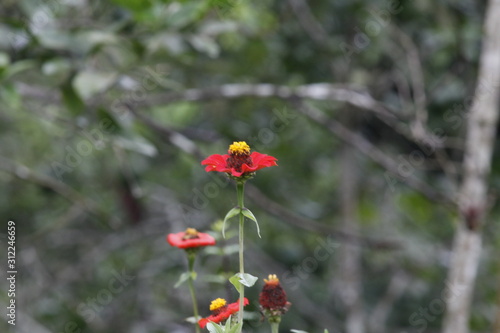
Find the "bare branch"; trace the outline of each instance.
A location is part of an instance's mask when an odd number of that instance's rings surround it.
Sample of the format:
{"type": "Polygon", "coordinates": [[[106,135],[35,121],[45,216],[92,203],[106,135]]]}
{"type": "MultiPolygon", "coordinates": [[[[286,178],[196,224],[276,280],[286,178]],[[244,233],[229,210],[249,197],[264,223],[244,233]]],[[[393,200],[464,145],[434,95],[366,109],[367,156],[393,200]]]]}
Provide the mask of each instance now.
{"type": "Polygon", "coordinates": [[[50,189],[64,197],[71,202],[77,204],[88,211],[97,215],[101,216],[104,214],[98,204],[84,196],[69,186],[53,178],[37,173],[25,166],[18,163],[12,162],[4,157],[0,157],[0,170],[4,171],[20,179],[25,180],[50,189]]]}
{"type": "Polygon", "coordinates": [[[404,49],[407,60],[411,86],[413,91],[413,98],[415,105],[415,131],[421,131],[425,130],[428,118],[427,109],[427,100],[425,90],[425,86],[422,67],[419,54],[418,49],[409,36],[400,29],[396,25],[392,25],[392,32],[398,40],[398,44],[404,49]]]}
{"type": "Polygon", "coordinates": [[[392,309],[394,304],[403,293],[407,286],[409,282],[408,276],[402,271],[400,270],[393,273],[390,280],[385,294],[379,301],[375,306],[370,316],[370,325],[372,333],[383,333],[387,331],[385,324],[392,309]]]}
{"type": "Polygon", "coordinates": [[[315,84],[304,85],[293,87],[269,84],[227,84],[216,87],[203,89],[188,89],[183,91],[151,96],[146,102],[150,105],[163,105],[180,101],[199,101],[219,99],[232,99],[246,97],[252,97],[269,98],[273,97],[285,100],[298,99],[309,99],[321,101],[327,101],[344,102],[356,107],[373,113],[386,124],[405,137],[412,141],[435,149],[444,147],[448,145],[449,138],[443,137],[439,138],[428,132],[426,137],[415,137],[413,131],[409,129],[407,124],[403,123],[387,106],[373,98],[369,93],[359,88],[343,85],[337,85],[326,83],[313,83],[315,84]]]}
{"type": "Polygon", "coordinates": [[[330,119],[318,110],[303,103],[296,103],[300,111],[312,120],[326,128],[342,140],[353,146],[388,171],[395,177],[399,179],[415,190],[422,194],[432,201],[440,202],[453,210],[456,206],[453,200],[444,194],[439,192],[425,182],[421,181],[413,175],[403,176],[399,170],[399,164],[394,160],[384,153],[362,136],[351,131],[338,122],[330,119]]]}
{"type": "Polygon", "coordinates": [[[288,3],[289,3],[301,26],[311,39],[316,43],[322,47],[326,47],[328,40],[328,35],[322,26],[314,16],[311,11],[311,9],[307,3],[307,1],[301,0],[289,0],[288,3]]]}

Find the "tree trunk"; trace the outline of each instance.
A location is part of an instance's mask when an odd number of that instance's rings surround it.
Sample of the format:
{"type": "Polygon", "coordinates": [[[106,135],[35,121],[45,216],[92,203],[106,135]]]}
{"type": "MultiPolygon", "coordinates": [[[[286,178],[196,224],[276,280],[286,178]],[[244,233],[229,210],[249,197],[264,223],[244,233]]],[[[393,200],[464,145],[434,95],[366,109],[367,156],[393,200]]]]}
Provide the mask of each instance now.
{"type": "Polygon", "coordinates": [[[468,115],[467,132],[464,156],[464,163],[462,183],[458,198],[460,214],[453,247],[453,255],[449,272],[447,284],[451,289],[446,300],[447,306],[443,326],[443,333],[465,333],[469,332],[468,324],[473,291],[481,250],[481,227],[487,213],[488,205],[488,177],[490,173],[492,154],[498,118],[498,105],[500,77],[500,19],[500,0],[490,0],[485,17],[485,30],[479,66],[479,74],[473,103],[468,115]]]}

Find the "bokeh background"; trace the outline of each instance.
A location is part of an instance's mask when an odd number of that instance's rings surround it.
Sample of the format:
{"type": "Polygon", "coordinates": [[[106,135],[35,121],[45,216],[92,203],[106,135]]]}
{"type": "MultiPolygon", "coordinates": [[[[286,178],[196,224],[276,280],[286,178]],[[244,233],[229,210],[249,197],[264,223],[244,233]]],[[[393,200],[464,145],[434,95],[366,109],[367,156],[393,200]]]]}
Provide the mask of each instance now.
{"type": "MultiPolygon", "coordinates": [[[[39,333],[161,332],[174,333],[194,332],[185,319],[193,314],[187,285],[173,287],[186,266],[185,254],[165,243],[165,235],[192,227],[215,235],[219,246],[202,251],[196,263],[198,299],[202,315],[208,315],[209,301],[222,296],[234,302],[238,296],[226,279],[238,269],[235,223],[230,224],[226,240],[220,236],[221,219],[236,203],[235,185],[223,175],[205,172],[199,161],[213,153],[225,153],[230,142],[244,140],[255,150],[277,157],[279,166],[259,171],[247,186],[246,203],[260,221],[262,238],[258,237],[252,222],[246,224],[246,270],[261,279],[247,292],[250,299],[246,332],[267,332],[270,328],[262,321],[256,301],[265,276],[277,273],[293,305],[283,319],[280,331],[335,332],[439,332],[445,307],[444,299],[457,213],[449,204],[459,189],[467,113],[475,90],[486,2],[445,0],[430,1],[218,0],[205,1],[133,0],[3,0],[0,5],[0,203],[2,255],[6,246],[6,221],[17,222],[17,327],[0,322],[0,331],[39,333]]],[[[491,211],[483,227],[484,243],[474,294],[470,323],[472,332],[491,332],[499,314],[500,226],[494,197],[500,181],[498,153],[490,175],[491,211]]],[[[4,309],[9,298],[1,291],[0,303],[4,309]]]]}

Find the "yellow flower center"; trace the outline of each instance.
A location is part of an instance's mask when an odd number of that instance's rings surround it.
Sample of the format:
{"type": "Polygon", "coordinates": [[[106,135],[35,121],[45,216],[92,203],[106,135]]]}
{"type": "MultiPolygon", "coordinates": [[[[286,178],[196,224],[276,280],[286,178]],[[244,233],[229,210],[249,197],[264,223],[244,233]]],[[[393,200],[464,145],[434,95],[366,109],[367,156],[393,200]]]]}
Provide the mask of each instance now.
{"type": "Polygon", "coordinates": [[[192,228],[187,228],[183,237],[183,239],[191,239],[198,238],[198,231],[196,229],[192,228]]]}
{"type": "Polygon", "coordinates": [[[241,141],[239,142],[232,142],[234,143],[229,146],[229,153],[237,155],[249,155],[250,151],[250,147],[245,141],[241,141]]]}
{"type": "Polygon", "coordinates": [[[264,282],[267,284],[275,284],[279,283],[279,279],[278,279],[276,274],[270,274],[268,277],[268,279],[264,279],[264,282]]]}
{"type": "Polygon", "coordinates": [[[227,301],[221,298],[216,298],[218,299],[213,300],[210,305],[210,311],[215,311],[225,306],[227,301]]]}

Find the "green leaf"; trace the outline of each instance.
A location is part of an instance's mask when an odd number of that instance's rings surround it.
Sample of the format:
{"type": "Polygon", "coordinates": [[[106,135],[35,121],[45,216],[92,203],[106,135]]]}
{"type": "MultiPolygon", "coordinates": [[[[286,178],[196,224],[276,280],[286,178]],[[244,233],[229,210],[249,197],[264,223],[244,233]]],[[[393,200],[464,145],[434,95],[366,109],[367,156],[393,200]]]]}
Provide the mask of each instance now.
{"type": "Polygon", "coordinates": [[[209,322],[206,327],[209,331],[211,333],[224,333],[224,331],[220,325],[210,322],[209,322]]]}
{"type": "Polygon", "coordinates": [[[188,280],[191,274],[189,272],[185,272],[180,275],[179,279],[174,286],[174,288],[177,288],[188,280]]]}
{"type": "Polygon", "coordinates": [[[258,279],[258,278],[252,275],[247,273],[241,274],[242,273],[238,273],[229,279],[230,282],[236,289],[238,292],[240,289],[241,285],[243,285],[247,287],[252,287],[258,279]]]}
{"type": "Polygon", "coordinates": [[[242,210],[240,207],[236,206],[237,207],[232,208],[226,215],[223,222],[222,233],[224,239],[225,237],[225,227],[226,221],[239,214],[242,210]]]}
{"type": "Polygon", "coordinates": [[[330,332],[326,329],[325,328],[324,333],[328,333],[330,332]]]}
{"type": "Polygon", "coordinates": [[[83,71],[76,75],[73,81],[73,86],[75,90],[82,99],[85,100],[90,98],[96,94],[103,92],[107,89],[116,81],[117,75],[114,73],[108,73],[93,71],[83,71]]]}
{"type": "Polygon", "coordinates": [[[258,278],[250,274],[246,273],[245,272],[242,276],[239,272],[238,275],[240,275],[240,283],[241,283],[247,287],[252,287],[258,279],[258,278]]]}
{"type": "Polygon", "coordinates": [[[0,69],[6,68],[10,63],[10,58],[8,54],[3,52],[0,52],[0,69]]]}
{"type": "Polygon", "coordinates": [[[260,229],[258,222],[256,218],[252,212],[248,209],[247,208],[243,208],[242,210],[242,214],[246,217],[254,221],[256,225],[259,238],[261,238],[260,229]]]}
{"type": "Polygon", "coordinates": [[[85,109],[85,105],[79,96],[75,91],[72,85],[68,84],[63,84],[61,87],[62,98],[64,103],[70,112],[74,115],[79,115],[83,113],[85,109]]]}
{"type": "Polygon", "coordinates": [[[239,274],[240,273],[236,274],[229,279],[229,282],[235,287],[238,292],[240,289],[241,284],[239,280],[239,274]]]}
{"type": "Polygon", "coordinates": [[[235,333],[240,331],[243,324],[244,323],[238,323],[238,324],[230,328],[227,333],[235,333]]]}
{"type": "Polygon", "coordinates": [[[115,138],[114,143],[115,145],[124,149],[136,152],[145,156],[152,157],[156,156],[158,152],[157,148],[143,137],[138,135],[134,135],[133,137],[127,138],[129,137],[118,136],[115,138]]]}

